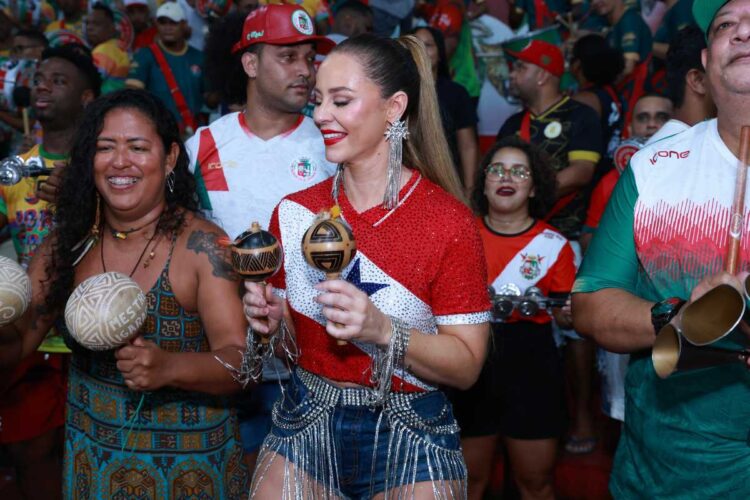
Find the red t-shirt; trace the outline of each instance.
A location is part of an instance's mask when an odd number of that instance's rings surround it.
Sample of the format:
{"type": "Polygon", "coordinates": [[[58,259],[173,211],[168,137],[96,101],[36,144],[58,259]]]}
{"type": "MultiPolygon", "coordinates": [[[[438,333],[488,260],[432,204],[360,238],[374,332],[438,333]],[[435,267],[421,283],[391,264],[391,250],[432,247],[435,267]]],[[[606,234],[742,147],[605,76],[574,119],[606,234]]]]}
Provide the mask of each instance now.
{"type": "MultiPolygon", "coordinates": [[[[517,286],[523,294],[531,286],[539,287],[545,296],[551,297],[567,295],[572,288],[576,272],[573,250],[569,242],[550,225],[542,221],[537,221],[529,228],[520,233],[510,235],[498,233],[489,228],[482,218],[479,218],[480,232],[487,260],[488,274],[488,283],[498,291],[505,285],[512,284],[517,286]]],[[[532,317],[522,317],[516,309],[505,322],[529,321],[541,324],[549,323],[552,319],[545,309],[540,309],[539,313],[532,317]]]]}
{"type": "MultiPolygon", "coordinates": [[[[489,321],[489,302],[486,291],[486,270],[481,241],[474,218],[469,209],[439,187],[415,172],[400,193],[401,206],[390,212],[379,205],[361,213],[355,212],[342,188],[338,201],[343,217],[350,226],[356,239],[357,255],[342,273],[342,277],[367,293],[373,304],[386,314],[403,320],[409,326],[427,334],[437,334],[438,325],[480,324],[489,321]]],[[[285,296],[290,306],[300,352],[299,364],[302,368],[332,380],[370,386],[371,355],[375,348],[372,344],[353,342],[340,347],[325,331],[325,319],[321,313],[321,306],[313,300],[317,293],[313,286],[325,278],[323,273],[309,266],[302,255],[301,244],[303,236],[317,213],[330,208],[335,202],[331,195],[332,180],[328,179],[310,188],[284,198],[276,208],[271,219],[270,231],[278,237],[284,249],[284,262],[281,271],[269,281],[285,296]]],[[[398,370],[393,380],[393,390],[408,392],[434,389],[431,385],[410,373],[398,370]]]]}

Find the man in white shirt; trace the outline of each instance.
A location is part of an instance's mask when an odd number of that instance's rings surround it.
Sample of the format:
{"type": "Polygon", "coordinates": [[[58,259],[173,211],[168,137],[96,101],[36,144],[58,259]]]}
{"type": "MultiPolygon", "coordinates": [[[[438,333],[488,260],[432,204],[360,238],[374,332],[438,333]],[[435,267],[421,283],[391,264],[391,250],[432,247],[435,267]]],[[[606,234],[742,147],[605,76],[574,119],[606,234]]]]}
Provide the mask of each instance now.
{"type": "MultiPolygon", "coordinates": [[[[186,143],[203,206],[231,238],[238,236],[255,221],[267,228],[274,208],[284,196],[311,186],[331,176],[335,171],[335,166],[326,160],[322,135],[311,119],[300,114],[315,83],[314,64],[316,52],[326,54],[336,44],[327,38],[315,35],[313,21],[303,9],[292,5],[264,5],[250,13],[244,21],[242,36],[231,51],[238,55],[247,80],[244,111],[227,114],[207,127],[203,127],[186,143]]],[[[287,379],[290,374],[279,360],[271,366],[264,366],[263,383],[252,390],[251,415],[241,415],[240,426],[244,450],[252,467],[263,439],[270,428],[270,410],[279,393],[279,380],[287,379]]]]}

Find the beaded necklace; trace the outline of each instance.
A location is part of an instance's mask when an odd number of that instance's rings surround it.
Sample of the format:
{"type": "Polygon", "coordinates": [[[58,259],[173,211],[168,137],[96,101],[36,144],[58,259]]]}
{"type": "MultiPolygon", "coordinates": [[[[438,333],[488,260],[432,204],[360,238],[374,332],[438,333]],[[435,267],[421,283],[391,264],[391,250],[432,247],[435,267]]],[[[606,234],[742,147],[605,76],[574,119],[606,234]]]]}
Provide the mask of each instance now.
{"type": "MultiPolygon", "coordinates": [[[[158,221],[157,223],[157,227],[154,228],[154,232],[147,242],[142,251],[135,265],[131,271],[129,277],[133,276],[141,262],[149,247],[155,239],[158,233],[158,221]]],[[[106,238],[101,238],[100,255],[102,267],[104,272],[107,272],[104,256],[104,242],[106,238]]],[[[148,267],[155,255],[155,243],[143,264],[144,269],[148,267]]],[[[161,219],[161,213],[157,220],[157,221],[161,219]]],[[[113,237],[117,238],[118,237],[113,234],[113,237]]],[[[142,226],[141,229],[146,226],[142,226]]]]}

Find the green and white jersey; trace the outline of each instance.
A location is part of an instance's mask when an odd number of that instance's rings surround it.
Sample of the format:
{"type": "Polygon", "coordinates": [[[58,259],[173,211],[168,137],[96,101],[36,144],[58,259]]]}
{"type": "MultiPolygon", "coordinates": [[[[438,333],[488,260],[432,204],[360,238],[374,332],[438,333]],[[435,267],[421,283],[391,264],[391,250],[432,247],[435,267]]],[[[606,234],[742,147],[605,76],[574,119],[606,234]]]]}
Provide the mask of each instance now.
{"type": "MultiPolygon", "coordinates": [[[[645,147],[633,156],[615,189],[577,277],[574,293],[591,292],[607,288],[623,289],[651,302],[673,296],[686,298],[701,278],[722,271],[727,248],[727,235],[738,161],[719,136],[715,119],[697,125],[681,133],[645,147]]],[[[678,373],[664,380],[658,378],[654,371],[649,352],[634,353],[625,382],[626,398],[625,423],[612,474],[611,487],[614,498],[748,498],[750,490],[750,372],[739,364],[678,373]]],[[[750,203],[746,196],[745,226],[741,244],[741,261],[746,271],[750,262],[750,244],[748,226],[750,203]]]]}

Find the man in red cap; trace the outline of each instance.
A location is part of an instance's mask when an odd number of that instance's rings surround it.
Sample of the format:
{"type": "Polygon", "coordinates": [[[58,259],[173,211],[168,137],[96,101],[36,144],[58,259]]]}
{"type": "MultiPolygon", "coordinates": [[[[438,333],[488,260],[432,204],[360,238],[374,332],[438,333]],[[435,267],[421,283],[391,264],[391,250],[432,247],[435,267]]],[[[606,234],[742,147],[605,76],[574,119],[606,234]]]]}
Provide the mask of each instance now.
{"type": "MultiPolygon", "coordinates": [[[[516,133],[524,140],[540,146],[552,158],[558,183],[557,200],[545,219],[570,240],[579,263],[581,254],[578,242],[585,217],[588,188],[592,181],[596,165],[600,158],[602,141],[598,115],[588,106],[562,95],[559,88],[560,79],[564,72],[564,59],[561,51],[557,46],[541,40],[532,40],[519,52],[506,51],[514,60],[510,77],[510,91],[523,102],[524,109],[507,120],[498,134],[498,139],[516,133]]],[[[572,330],[560,330],[568,340],[567,354],[573,367],[570,385],[573,392],[574,414],[573,425],[566,449],[573,453],[587,453],[594,449],[595,443],[592,416],[590,409],[592,367],[594,360],[594,346],[590,341],[584,340],[572,330]]]]}
{"type": "MultiPolygon", "coordinates": [[[[316,53],[325,54],[335,46],[334,42],[324,36],[316,36],[312,19],[301,7],[286,5],[263,5],[249,14],[244,21],[241,38],[233,46],[235,68],[228,68],[227,81],[233,83],[240,79],[245,81],[245,106],[243,111],[226,115],[198,131],[186,144],[203,206],[232,238],[242,234],[254,220],[267,229],[274,208],[283,197],[324,180],[335,172],[335,166],[326,160],[322,135],[311,119],[301,114],[315,82],[314,63],[316,53]]],[[[270,427],[271,406],[279,396],[279,379],[287,379],[289,374],[282,362],[264,367],[263,383],[253,389],[247,412],[240,411],[240,427],[244,449],[252,470],[257,453],[270,427]]],[[[231,103],[242,98],[238,95],[226,97],[231,103]]]]}
{"type": "Polygon", "coordinates": [[[522,101],[525,109],[509,118],[498,133],[498,139],[513,134],[544,149],[554,161],[557,174],[559,202],[548,217],[555,226],[569,239],[577,239],[580,233],[585,203],[583,191],[591,181],[595,166],[600,157],[600,134],[596,112],[591,108],[562,95],[559,88],[560,79],[564,71],[564,62],[561,50],[555,45],[539,40],[532,40],[519,52],[506,51],[514,60],[510,77],[510,92],[522,101]]]}

